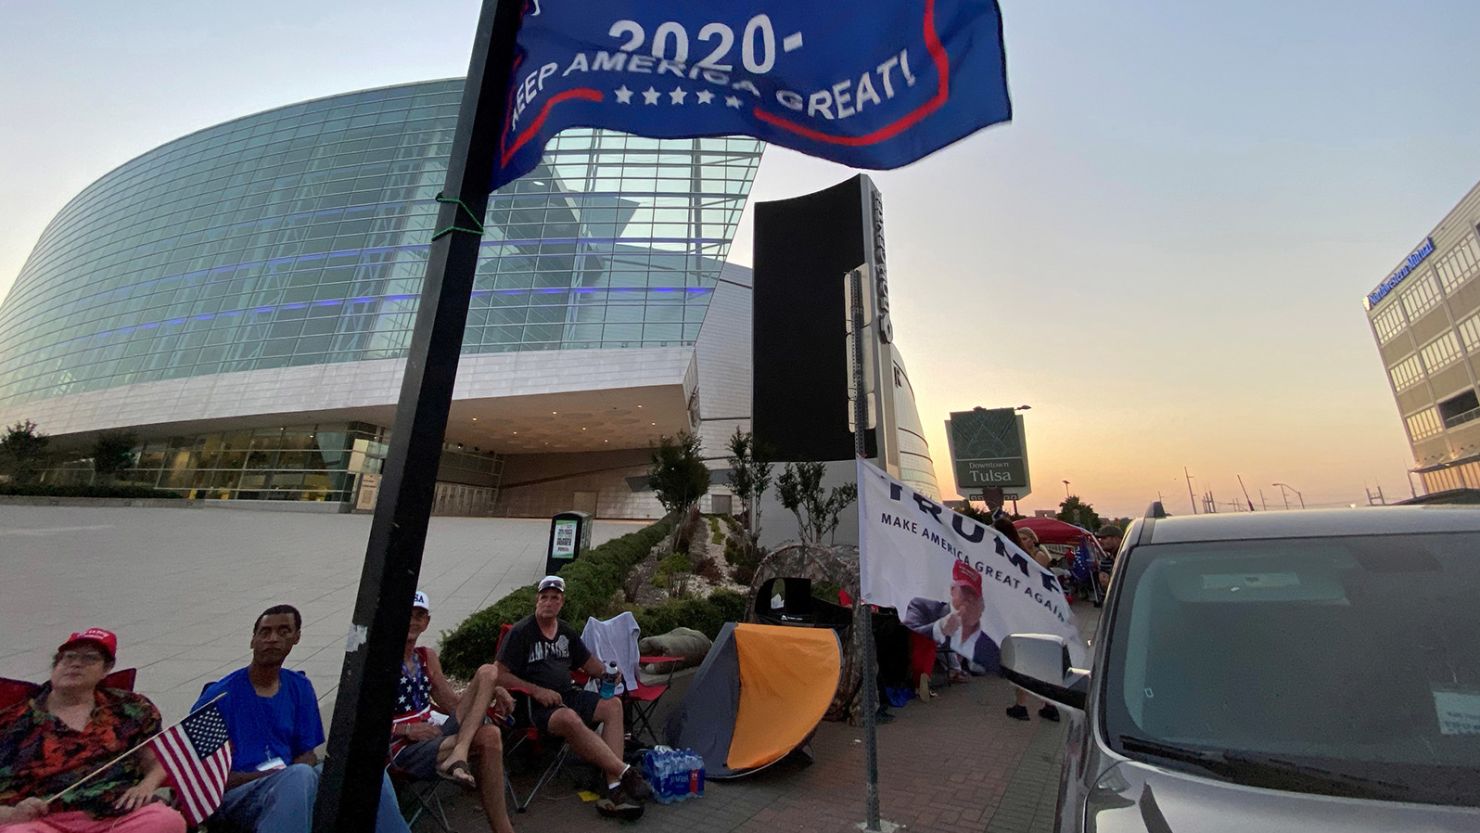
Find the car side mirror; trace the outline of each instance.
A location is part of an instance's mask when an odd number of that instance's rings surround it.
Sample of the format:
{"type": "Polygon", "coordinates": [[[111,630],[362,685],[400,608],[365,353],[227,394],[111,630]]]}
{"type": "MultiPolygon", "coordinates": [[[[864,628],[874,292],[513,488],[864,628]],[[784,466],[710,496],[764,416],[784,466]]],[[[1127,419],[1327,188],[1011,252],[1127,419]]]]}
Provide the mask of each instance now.
{"type": "Polygon", "coordinates": [[[1000,649],[1000,665],[1003,676],[1017,686],[1035,695],[1073,709],[1084,710],[1089,689],[1090,671],[1072,667],[1067,644],[1062,636],[1047,634],[1012,634],[1004,640],[1000,649]]]}

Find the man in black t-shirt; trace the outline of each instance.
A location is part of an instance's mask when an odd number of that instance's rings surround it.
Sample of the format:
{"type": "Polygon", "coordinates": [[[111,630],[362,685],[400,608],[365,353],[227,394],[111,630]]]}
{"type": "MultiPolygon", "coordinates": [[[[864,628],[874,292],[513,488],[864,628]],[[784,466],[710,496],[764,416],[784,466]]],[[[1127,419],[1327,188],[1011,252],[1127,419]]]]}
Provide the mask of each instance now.
{"type": "Polygon", "coordinates": [[[622,703],[617,697],[602,699],[594,692],[577,689],[571,681],[571,671],[578,668],[594,678],[604,673],[603,663],[588,650],[573,627],[558,618],[564,602],[565,581],[557,576],[547,576],[539,582],[535,613],[512,626],[499,649],[496,660],[499,683],[512,690],[523,690],[530,698],[530,717],[539,731],[563,738],[579,757],[603,770],[609,794],[596,804],[603,814],[629,815],[641,812],[641,803],[653,794],[640,772],[622,761],[624,736],[622,703]],[[599,724],[603,727],[599,736],[591,727],[599,724]]]}

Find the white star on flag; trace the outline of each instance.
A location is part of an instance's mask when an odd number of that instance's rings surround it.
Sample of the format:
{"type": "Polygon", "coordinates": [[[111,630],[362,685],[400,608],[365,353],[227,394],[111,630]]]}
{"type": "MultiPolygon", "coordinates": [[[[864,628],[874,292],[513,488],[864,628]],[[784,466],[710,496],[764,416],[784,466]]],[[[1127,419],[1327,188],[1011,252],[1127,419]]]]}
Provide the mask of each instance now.
{"type": "Polygon", "coordinates": [[[702,90],[697,93],[698,104],[710,104],[714,98],[714,94],[710,91],[706,90],[702,90]]]}
{"type": "Polygon", "coordinates": [[[643,92],[644,103],[650,105],[654,105],[658,104],[660,93],[650,86],[648,89],[643,92]]]}
{"type": "Polygon", "coordinates": [[[687,94],[686,91],[679,87],[675,87],[675,89],[668,93],[671,103],[675,105],[680,105],[684,103],[687,94]]]}
{"type": "Polygon", "coordinates": [[[618,102],[622,104],[630,104],[632,99],[633,91],[627,88],[623,85],[614,91],[618,102]]]}
{"type": "Polygon", "coordinates": [[[733,108],[741,108],[741,101],[738,97],[732,96],[726,96],[726,106],[733,108]]]}

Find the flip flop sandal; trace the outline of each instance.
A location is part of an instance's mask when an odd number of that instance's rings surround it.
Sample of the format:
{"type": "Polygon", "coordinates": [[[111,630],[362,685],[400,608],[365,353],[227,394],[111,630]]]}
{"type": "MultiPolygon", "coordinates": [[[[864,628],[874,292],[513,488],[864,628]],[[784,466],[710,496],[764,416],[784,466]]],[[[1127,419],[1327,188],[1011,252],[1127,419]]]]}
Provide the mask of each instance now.
{"type": "Polygon", "coordinates": [[[466,762],[458,761],[445,769],[438,769],[437,774],[439,778],[453,783],[467,790],[475,790],[477,786],[476,782],[466,762]]]}

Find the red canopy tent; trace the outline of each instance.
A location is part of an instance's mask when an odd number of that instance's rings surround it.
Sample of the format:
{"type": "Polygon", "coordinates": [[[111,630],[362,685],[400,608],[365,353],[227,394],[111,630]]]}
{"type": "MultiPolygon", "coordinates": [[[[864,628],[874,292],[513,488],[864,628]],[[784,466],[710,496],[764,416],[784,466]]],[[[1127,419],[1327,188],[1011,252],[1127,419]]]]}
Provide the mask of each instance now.
{"type": "Polygon", "coordinates": [[[1082,528],[1054,518],[1030,517],[1014,521],[1014,526],[1019,529],[1030,529],[1038,536],[1040,543],[1047,545],[1058,545],[1077,546],[1085,536],[1092,536],[1088,531],[1082,528]]]}

